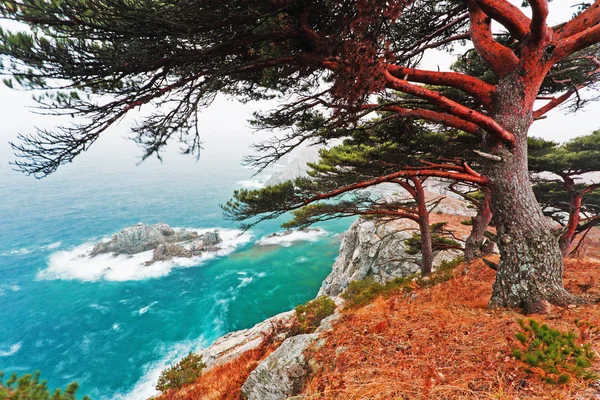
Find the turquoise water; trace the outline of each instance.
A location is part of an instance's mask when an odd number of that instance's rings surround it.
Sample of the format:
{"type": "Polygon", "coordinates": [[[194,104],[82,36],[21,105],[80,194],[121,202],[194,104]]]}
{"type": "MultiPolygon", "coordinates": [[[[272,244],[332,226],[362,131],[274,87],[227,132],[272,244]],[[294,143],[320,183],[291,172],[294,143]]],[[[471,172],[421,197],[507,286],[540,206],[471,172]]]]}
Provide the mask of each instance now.
{"type": "Polygon", "coordinates": [[[340,234],[351,221],[334,222],[323,226],[327,233],[311,240],[265,246],[255,243],[265,236],[279,230],[279,221],[271,221],[255,228],[230,254],[194,266],[167,268],[152,278],[145,278],[143,270],[134,271],[118,280],[86,273],[91,266],[86,258],[66,266],[62,260],[86,243],[96,241],[137,222],[152,223],[165,222],[174,227],[199,228],[235,228],[235,224],[223,220],[218,206],[229,198],[233,189],[242,185],[252,172],[239,165],[240,150],[228,153],[213,149],[197,163],[188,158],[173,157],[162,165],[154,161],[135,166],[130,152],[112,148],[109,143],[101,155],[85,157],[51,177],[40,181],[11,172],[3,161],[0,174],[0,370],[23,373],[39,369],[51,387],[63,386],[74,379],[81,383],[81,395],[88,394],[94,399],[143,399],[154,393],[153,386],[161,369],[192,350],[201,348],[227,332],[248,327],[274,314],[288,310],[314,296],[338,253],[340,234]],[[51,265],[62,272],[53,274],[51,265]]]}

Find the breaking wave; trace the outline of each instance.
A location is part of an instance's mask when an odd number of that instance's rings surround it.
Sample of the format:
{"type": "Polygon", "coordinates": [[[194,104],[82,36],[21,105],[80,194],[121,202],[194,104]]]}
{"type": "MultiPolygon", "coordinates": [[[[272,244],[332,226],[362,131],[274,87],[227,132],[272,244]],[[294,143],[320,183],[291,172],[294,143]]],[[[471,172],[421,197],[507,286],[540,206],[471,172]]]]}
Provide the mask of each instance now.
{"type": "MultiPolygon", "coordinates": [[[[228,255],[233,252],[240,246],[250,241],[252,235],[233,229],[217,229],[223,241],[219,246],[218,250],[202,253],[201,255],[189,258],[174,258],[170,260],[156,262],[149,265],[144,264],[152,258],[152,250],[131,255],[98,254],[92,257],[90,253],[96,243],[89,242],[68,250],[55,252],[48,258],[48,267],[37,274],[37,278],[41,280],[52,280],[56,279],[69,280],[94,281],[102,280],[113,281],[122,281],[141,280],[160,277],[168,275],[173,269],[178,268],[197,266],[211,259],[228,255]]],[[[214,229],[193,229],[200,235],[204,233],[214,231],[214,229]]]]}
{"type": "Polygon", "coordinates": [[[312,242],[317,241],[323,236],[329,234],[326,230],[319,228],[306,230],[297,230],[290,232],[280,232],[262,238],[256,243],[260,245],[278,245],[286,247],[291,246],[294,242],[301,241],[308,241],[312,242]]]}

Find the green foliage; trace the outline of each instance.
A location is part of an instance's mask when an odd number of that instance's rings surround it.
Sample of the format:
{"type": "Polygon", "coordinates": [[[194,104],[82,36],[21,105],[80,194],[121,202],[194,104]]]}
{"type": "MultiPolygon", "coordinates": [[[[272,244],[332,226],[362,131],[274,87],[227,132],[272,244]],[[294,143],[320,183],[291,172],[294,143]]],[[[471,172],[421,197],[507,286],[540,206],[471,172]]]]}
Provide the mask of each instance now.
{"type": "Polygon", "coordinates": [[[547,383],[556,384],[567,384],[573,376],[586,379],[597,379],[597,375],[589,369],[595,355],[589,344],[580,345],[576,343],[576,335],[572,332],[563,333],[533,319],[523,320],[518,321],[521,330],[514,335],[520,344],[510,352],[518,360],[524,363],[526,372],[537,375],[547,383]]]}
{"type": "Polygon", "coordinates": [[[161,372],[156,388],[158,390],[164,393],[171,388],[180,388],[188,384],[192,383],[201,375],[202,371],[206,366],[202,361],[202,356],[190,352],[187,356],[182,359],[176,364],[161,372]]]}
{"type": "MultiPolygon", "coordinates": [[[[40,372],[38,371],[33,374],[27,374],[19,377],[14,372],[9,379],[3,383],[4,373],[0,371],[0,400],[75,400],[75,395],[79,386],[77,382],[70,383],[64,391],[57,389],[52,393],[48,388],[45,380],[39,381],[40,372]]],[[[84,396],[82,400],[90,400],[88,396],[84,396]]]]}
{"type": "Polygon", "coordinates": [[[352,281],[347,289],[341,296],[346,302],[346,306],[352,308],[358,308],[366,305],[370,303],[376,298],[381,295],[387,297],[397,293],[405,292],[409,292],[413,289],[411,287],[412,277],[402,278],[397,278],[384,284],[376,282],[372,276],[369,276],[362,280],[352,281]]]}
{"type": "Polygon", "coordinates": [[[300,305],[295,308],[296,320],[291,333],[292,335],[310,333],[314,332],[319,326],[322,320],[332,314],[335,310],[336,306],[333,300],[327,296],[320,296],[315,299],[303,305],[300,305]]]}
{"type": "Polygon", "coordinates": [[[415,286],[426,288],[434,286],[447,281],[454,277],[454,269],[464,261],[461,257],[451,262],[444,262],[431,274],[427,277],[423,278],[417,275],[414,275],[402,278],[398,278],[383,284],[375,281],[373,277],[369,276],[364,279],[350,282],[349,286],[341,296],[346,302],[346,307],[357,308],[364,306],[370,303],[379,296],[388,297],[395,294],[411,292],[415,286]]]}
{"type": "MultiPolygon", "coordinates": [[[[434,252],[437,251],[453,248],[461,248],[460,243],[449,237],[449,233],[445,228],[447,222],[441,222],[430,225],[432,240],[432,248],[434,252]]],[[[404,242],[407,247],[405,253],[411,255],[415,255],[421,253],[421,245],[422,237],[420,233],[414,233],[412,237],[408,238],[404,242]]]]}

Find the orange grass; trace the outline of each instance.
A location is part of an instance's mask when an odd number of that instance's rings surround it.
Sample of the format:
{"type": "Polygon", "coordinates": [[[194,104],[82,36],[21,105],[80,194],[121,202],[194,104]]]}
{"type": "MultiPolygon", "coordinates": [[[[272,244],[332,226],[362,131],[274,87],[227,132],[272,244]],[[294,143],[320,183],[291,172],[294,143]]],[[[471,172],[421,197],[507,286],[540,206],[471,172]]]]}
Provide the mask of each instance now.
{"type": "MultiPolygon", "coordinates": [[[[588,388],[589,383],[575,378],[571,385],[559,386],[546,384],[537,377],[526,374],[522,365],[509,354],[516,345],[515,333],[519,330],[517,319],[524,317],[514,311],[486,309],[495,273],[478,260],[468,268],[464,265],[460,267],[456,278],[432,288],[416,290],[413,295],[396,295],[387,299],[379,298],[372,304],[355,311],[346,312],[332,333],[328,335],[326,344],[314,354],[319,368],[309,381],[304,393],[306,399],[575,399],[593,398],[594,390],[588,388]]],[[[600,278],[600,264],[594,260],[567,260],[565,283],[570,291],[588,298],[592,303],[574,308],[554,308],[550,314],[534,317],[561,331],[578,331],[574,319],[584,320],[600,327],[600,308],[594,301],[600,297],[600,289],[589,284],[600,278]]],[[[579,333],[581,341],[591,342],[595,351],[600,350],[600,330],[582,329],[579,333]]]]}

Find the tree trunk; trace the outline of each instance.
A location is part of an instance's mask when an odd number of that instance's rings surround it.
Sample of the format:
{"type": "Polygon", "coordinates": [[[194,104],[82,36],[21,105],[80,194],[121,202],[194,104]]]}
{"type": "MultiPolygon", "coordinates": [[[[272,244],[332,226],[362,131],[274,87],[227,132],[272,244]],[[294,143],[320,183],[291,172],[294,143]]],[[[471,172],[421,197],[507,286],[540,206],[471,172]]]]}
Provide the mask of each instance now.
{"type": "Polygon", "coordinates": [[[484,234],[488,227],[492,217],[490,206],[490,189],[484,188],[485,197],[482,202],[476,215],[472,219],[472,229],[470,234],[465,243],[465,252],[464,250],[465,261],[470,262],[486,253],[483,249],[483,244],[485,240],[484,234]]]}
{"type": "Polygon", "coordinates": [[[421,237],[421,276],[428,276],[432,271],[433,258],[432,237],[429,221],[429,211],[427,210],[424,190],[421,181],[417,178],[412,178],[415,191],[415,201],[416,201],[419,214],[419,225],[421,237]]]}
{"type": "Polygon", "coordinates": [[[513,148],[509,149],[496,143],[487,143],[489,151],[502,157],[502,161],[486,161],[485,172],[490,181],[490,188],[492,192],[491,207],[496,228],[501,259],[494,284],[490,306],[521,308],[527,313],[542,313],[547,311],[548,304],[565,305],[575,300],[563,287],[562,279],[563,269],[563,262],[557,239],[552,231],[552,224],[544,215],[534,195],[529,177],[527,159],[527,134],[533,119],[531,108],[521,102],[525,95],[524,87],[516,83],[517,79],[509,77],[499,85],[495,95],[493,116],[496,121],[515,135],[516,142],[513,148]]]}

